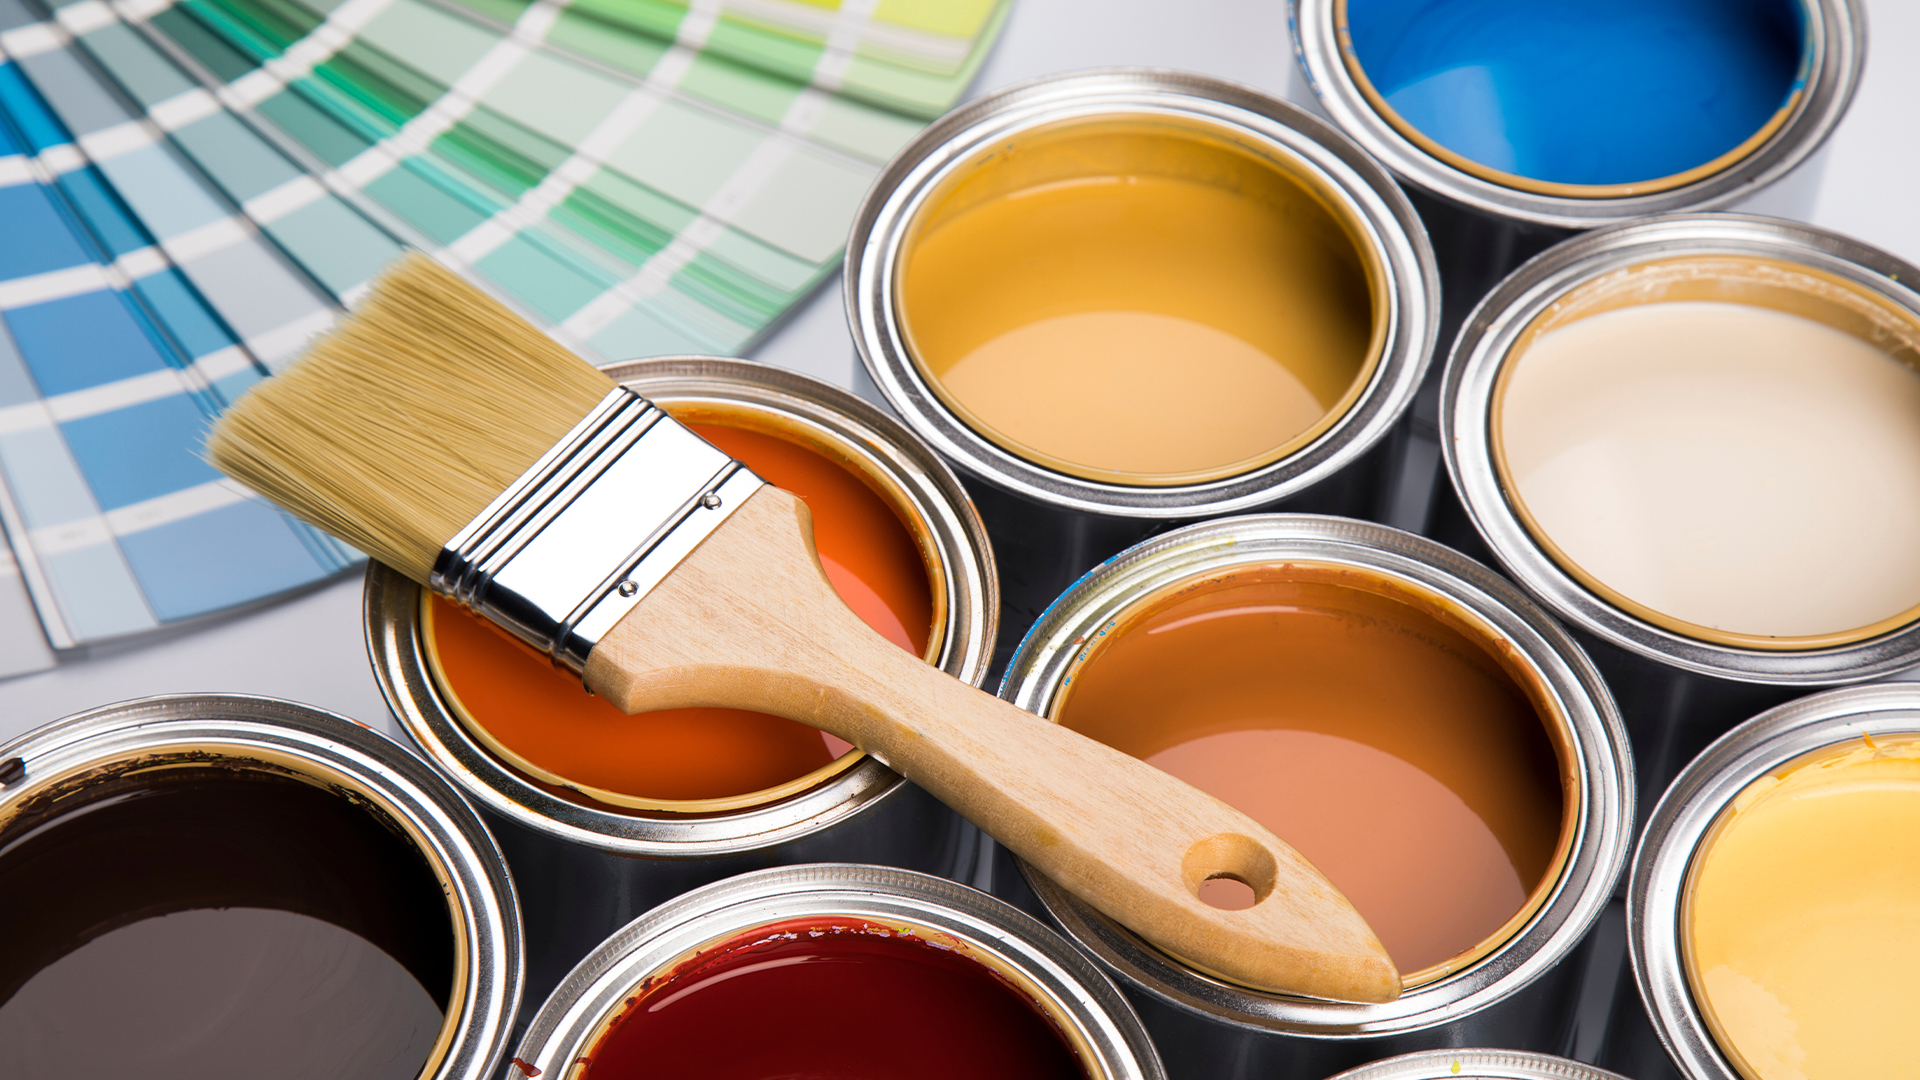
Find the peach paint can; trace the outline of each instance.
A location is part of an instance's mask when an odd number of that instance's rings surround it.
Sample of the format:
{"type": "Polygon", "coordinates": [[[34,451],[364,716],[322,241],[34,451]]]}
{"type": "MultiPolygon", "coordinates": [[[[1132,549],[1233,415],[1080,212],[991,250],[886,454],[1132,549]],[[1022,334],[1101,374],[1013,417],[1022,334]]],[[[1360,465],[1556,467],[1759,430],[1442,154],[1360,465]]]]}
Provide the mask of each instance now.
{"type": "MultiPolygon", "coordinates": [[[[1582,651],[1548,616],[1505,581],[1453,552],[1411,534],[1356,520],[1308,515],[1245,515],[1185,527],[1137,545],[1088,574],[1051,607],[1022,643],[1000,691],[1006,699],[1149,761],[1256,817],[1312,860],[1367,918],[1404,974],[1401,998],[1384,1006],[1325,1002],[1240,988],[1159,952],[1023,866],[1043,907],[1129,990],[1174,1077],[1323,1074],[1388,1054],[1463,1043],[1558,1051],[1569,1033],[1587,955],[1581,943],[1612,892],[1631,838],[1633,766],[1612,700],[1582,651]]],[[[1218,880],[1202,896],[1231,907],[1245,887],[1218,880]]]]}

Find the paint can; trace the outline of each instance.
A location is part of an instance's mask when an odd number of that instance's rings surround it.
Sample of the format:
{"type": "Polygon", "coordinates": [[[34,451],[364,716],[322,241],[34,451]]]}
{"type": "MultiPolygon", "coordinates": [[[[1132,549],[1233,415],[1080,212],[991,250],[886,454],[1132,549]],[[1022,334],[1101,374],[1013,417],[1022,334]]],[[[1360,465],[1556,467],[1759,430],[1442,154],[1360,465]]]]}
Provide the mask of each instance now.
{"type": "Polygon", "coordinates": [[[1811,688],[1867,680],[1920,663],[1920,571],[1911,571],[1905,517],[1920,517],[1920,382],[1920,271],[1871,247],[1809,226],[1741,214],[1670,215],[1589,232],[1547,251],[1515,272],[1473,313],[1447,364],[1441,418],[1448,469],[1473,526],[1500,566],[1572,628],[1609,680],[1631,733],[1645,808],[1695,754],[1736,722],[1811,688]]]}
{"type": "Polygon", "coordinates": [[[1412,1053],[1382,1060],[1340,1074],[1330,1080],[1456,1080],[1573,1080],[1626,1080],[1618,1075],[1575,1060],[1543,1054],[1488,1048],[1463,1048],[1412,1053]]]}
{"type": "Polygon", "coordinates": [[[42,726],[0,747],[0,901],[10,935],[0,1009],[0,1058],[16,1076],[245,1074],[266,1067],[278,1075],[484,1080],[498,1074],[522,991],[522,942],[514,886],[486,829],[454,788],[410,752],[357,722],[300,704],[238,695],[174,695],[105,706],[42,726]]]}
{"type": "Polygon", "coordinates": [[[1624,731],[1600,676],[1561,628],[1504,579],[1432,541],[1368,522],[1306,515],[1250,515],[1197,524],[1145,541],[1090,572],[1040,618],[1016,655],[1000,692],[1005,699],[1127,750],[1238,806],[1287,838],[1352,899],[1408,976],[1397,1002],[1355,1005],[1265,993],[1232,985],[1172,960],[1022,865],[1025,876],[1052,917],[1122,983],[1176,1078],[1327,1074],[1385,1054],[1465,1043],[1557,1051],[1569,1044],[1586,960],[1581,941],[1612,893],[1631,838],[1633,768],[1624,731]]]}
{"type": "MultiPolygon", "coordinates": [[[[819,864],[760,871],[716,882],[666,903],[628,925],[585,958],[541,1008],[516,1055],[521,1075],[614,1080],[627,1075],[608,1048],[619,1039],[651,1038],[654,1062],[715,1035],[753,1047],[764,1067],[754,1075],[783,1074],[788,1055],[810,1052],[838,1067],[805,1075],[907,1075],[1083,1076],[1089,1080],[1159,1080],[1165,1075],[1144,1030],[1114,986],[1088,960],[1044,925],[983,893],[928,875],[868,865],[819,864]],[[894,983],[860,968],[833,994],[807,984],[851,957],[837,954],[850,945],[873,946],[870,955],[912,963],[943,956],[936,980],[894,983]],[[1003,1043],[1014,1047],[1027,1028],[1049,1029],[1031,1040],[1065,1069],[1043,1070],[1031,1061],[1003,1061],[1001,1067],[966,1073],[922,1054],[965,1060],[1003,1043]],[[681,1019],[672,1007],[728,978],[737,978],[735,1008],[711,1007],[724,1031],[703,1030],[700,1016],[681,1019]],[[982,1010],[972,997],[943,1004],[926,995],[946,978],[967,978],[1011,1009],[982,1010]],[[794,1030],[808,1019],[780,1015],[822,1001],[825,1050],[794,1030]],[[658,1012],[654,1030],[641,1035],[629,1017],[658,1012]],[[775,976],[799,976],[794,984],[770,982],[767,975],[784,966],[775,976]],[[750,1006],[754,995],[766,996],[764,1010],[750,1006]]],[[[718,1076],[723,1064],[707,1060],[698,1073],[718,1076]]]]}
{"type": "Polygon", "coordinates": [[[1436,338],[1438,303],[1433,257],[1415,213],[1388,174],[1336,130],[1284,102],[1204,75],[1116,68],[1045,78],[976,100],[938,120],[896,156],[876,181],[854,222],[846,264],[847,300],[854,340],[875,393],[965,476],[1002,558],[1004,614],[999,660],[1057,593],[1093,565],[1144,536],[1186,521],[1273,507],[1371,516],[1392,482],[1381,444],[1418,386],[1436,338]]]}
{"type": "MultiPolygon", "coordinates": [[[[422,752],[476,803],[494,830],[519,880],[529,937],[528,1013],[575,961],[635,915],[687,889],[742,871],[798,862],[857,859],[966,878],[980,855],[980,835],[971,824],[879,763],[799,724],[735,710],[681,710],[628,719],[586,693],[568,676],[400,575],[376,564],[368,569],[364,621],[373,668],[398,722],[422,752]]],[[[764,476],[809,500],[823,562],[843,594],[877,628],[893,612],[891,633],[947,672],[976,686],[984,679],[997,616],[994,559],[984,531],[954,476],[931,451],[874,406],[802,374],[745,361],[688,356],[608,365],[607,373],[715,440],[764,476]]]]}
{"type": "Polygon", "coordinates": [[[1846,688],[1812,695],[1762,713],[1729,732],[1688,765],[1653,809],[1635,855],[1628,899],[1629,944],[1637,987],[1647,1009],[1610,1037],[1606,1062],[1651,1079],[1670,1075],[1737,1080],[1783,1075],[1842,1076],[1889,1075],[1912,1061],[1904,1021],[1914,1008],[1902,961],[1915,947],[1910,827],[1890,827],[1885,815],[1914,803],[1920,739],[1920,689],[1905,684],[1846,688]],[[1835,959],[1867,964],[1858,978],[1833,980],[1835,959]],[[1837,986],[1869,998],[1863,1009],[1830,996],[1837,986]],[[1766,889],[1751,888],[1756,870],[1773,883],[1766,889]],[[1762,968],[1757,950],[1779,949],[1762,968]],[[1891,1025],[1876,1023],[1882,1013],[1898,1017],[1891,1025]],[[1887,918],[1890,899],[1900,913],[1887,918]]]}
{"type": "MultiPolygon", "coordinates": [[[[1865,19],[1858,0],[1651,0],[1595,5],[1483,0],[1465,5],[1419,0],[1291,0],[1294,48],[1314,95],[1334,123],[1404,181],[1439,253],[1445,308],[1440,340],[1452,342],[1470,311],[1502,278],[1534,254],[1582,230],[1661,213],[1726,209],[1802,218],[1810,214],[1823,163],[1817,153],[1844,115],[1857,85],[1865,54],[1865,19]]],[[[1450,542],[1472,535],[1443,483],[1430,505],[1410,505],[1390,523],[1450,542]]],[[[1437,384],[1431,379],[1413,409],[1404,452],[1420,466],[1437,463],[1437,384]]]]}

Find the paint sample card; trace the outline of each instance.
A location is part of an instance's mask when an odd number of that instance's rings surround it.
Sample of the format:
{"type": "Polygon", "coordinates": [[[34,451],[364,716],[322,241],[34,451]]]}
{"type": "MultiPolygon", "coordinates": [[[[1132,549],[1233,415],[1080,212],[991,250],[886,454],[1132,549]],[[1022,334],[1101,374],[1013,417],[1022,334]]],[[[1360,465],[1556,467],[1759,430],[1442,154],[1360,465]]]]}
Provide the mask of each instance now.
{"type": "MultiPolygon", "coordinates": [[[[675,0],[574,0],[571,10],[612,27],[706,51],[711,55],[928,120],[952,107],[983,63],[1011,7],[1011,0],[732,0],[699,7],[675,0]]],[[[459,0],[476,11],[498,10],[500,0],[459,0]]]]}
{"type": "Polygon", "coordinates": [[[687,49],[656,43],[623,56],[621,65],[590,66],[548,45],[545,39],[582,19],[546,0],[523,9],[508,26],[426,0],[355,0],[334,6],[257,0],[190,0],[186,4],[144,7],[126,24],[127,5],[68,4],[56,15],[107,72],[166,126],[188,98],[155,98],[126,48],[94,45],[102,31],[119,28],[183,59],[213,98],[393,226],[400,237],[483,279],[572,347],[600,359],[683,352],[741,352],[836,267],[853,212],[882,160],[915,129],[911,123],[864,123],[878,112],[795,84],[719,67],[687,49]]]}
{"type": "Polygon", "coordinates": [[[636,22],[638,7],[503,0],[90,0],[48,5],[0,0],[0,53],[7,79],[9,196],[28,206],[3,305],[5,414],[30,446],[7,454],[7,522],[49,639],[61,648],[116,637],[302,584],[355,561],[356,554],[249,501],[201,462],[196,450],[207,422],[251,383],[288,363],[404,246],[416,246],[475,277],[587,358],[743,351],[837,267],[849,221],[878,167],[919,130],[911,100],[945,79],[940,108],[961,90],[1004,17],[1004,1],[813,8],[780,0],[758,13],[695,14],[669,3],[636,22]],[[267,514],[247,549],[260,561],[245,586],[161,588],[139,532],[215,514],[267,514]],[[39,304],[94,305],[43,323],[116,335],[110,348],[76,334],[35,337],[39,304]],[[923,80],[887,109],[874,104],[894,67],[923,80]],[[806,46],[753,59],[770,35],[806,46]],[[125,481],[133,462],[155,474],[125,481]]]}
{"type": "Polygon", "coordinates": [[[345,548],[248,497],[201,460],[198,449],[208,422],[232,397],[266,373],[254,345],[293,337],[284,327],[331,316],[330,301],[289,278],[278,295],[257,261],[270,253],[190,182],[190,171],[136,131],[91,141],[98,159],[76,145],[63,119],[110,125],[111,107],[88,113],[77,93],[56,111],[37,93],[27,63],[51,81],[69,74],[63,53],[51,50],[0,65],[0,211],[15,238],[0,254],[0,514],[51,644],[66,648],[143,631],[315,582],[356,560],[345,548]],[[275,321],[235,324],[207,295],[248,288],[254,297],[292,300],[275,321]],[[149,231],[149,220],[171,226],[164,237],[149,231]]]}

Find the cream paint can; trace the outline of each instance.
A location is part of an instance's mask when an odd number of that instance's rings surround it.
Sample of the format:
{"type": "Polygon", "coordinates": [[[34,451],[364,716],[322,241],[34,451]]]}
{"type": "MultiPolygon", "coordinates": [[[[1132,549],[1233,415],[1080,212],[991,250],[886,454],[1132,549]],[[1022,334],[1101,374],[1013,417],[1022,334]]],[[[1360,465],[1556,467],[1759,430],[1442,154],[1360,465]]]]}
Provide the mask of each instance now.
{"type": "Polygon", "coordinates": [[[1372,516],[1392,483],[1383,443],[1420,383],[1438,324],[1433,256],[1411,207],[1392,180],[1348,139],[1294,107],[1241,87],[1185,73],[1119,69],[1047,78],[980,99],[936,122],[897,156],[876,182],[856,220],[847,255],[847,297],[854,338],[874,393],[965,476],[1001,554],[1005,608],[1000,660],[1046,604],[1089,567],[1138,539],[1181,522],[1275,506],[1372,516]]]}
{"type": "Polygon", "coordinates": [[[1851,687],[1810,696],[1758,715],[1729,732],[1688,765],[1653,810],[1635,856],[1628,902],[1629,941],[1638,989],[1650,1018],[1615,1032],[1605,1060],[1638,1076],[1682,1075],[1693,1080],[1768,1080],[1796,1076],[1825,1080],[1894,1075],[1912,1063],[1907,1021],[1915,1007],[1908,971],[1920,945],[1920,871],[1908,842],[1920,807],[1920,694],[1908,685],[1851,687]]]}
{"type": "MultiPolygon", "coordinates": [[[[628,718],[585,692],[577,680],[400,575],[377,564],[369,567],[364,603],[368,650],[377,679],[401,727],[430,763],[462,789],[488,820],[521,882],[530,942],[527,1015],[575,962],[613,930],[659,902],[729,874],[797,862],[858,859],[968,880],[986,854],[978,829],[884,765],[799,724],[735,710],[681,710],[628,718]]],[[[863,618],[954,677],[976,684],[985,679],[998,608],[992,548],[958,481],[930,450],[874,406],[804,375],[746,361],[685,356],[611,364],[608,374],[714,439],[759,472],[809,500],[819,549],[837,588],[863,618]]]]}
{"type": "Polygon", "coordinates": [[[1677,215],[1598,230],[1557,246],[1516,271],[1480,306],[1456,342],[1445,378],[1442,418],[1449,471],[1472,522],[1500,565],[1576,630],[1609,678],[1635,742],[1645,806],[1704,745],[1741,719],[1809,688],[1883,676],[1920,660],[1920,572],[1906,538],[1920,512],[1920,381],[1920,298],[1909,287],[1920,271],[1858,242],[1806,226],[1739,215],[1677,215]]]}
{"type": "MultiPolygon", "coordinates": [[[[1624,731],[1601,678],[1563,629],[1503,578],[1428,540],[1372,523],[1310,515],[1243,515],[1189,526],[1140,543],[1086,575],[1037,622],[1011,663],[1001,697],[1142,757],[1255,816],[1317,863],[1369,919],[1404,972],[1402,996],[1388,1004],[1347,1004],[1265,993],[1227,983],[1168,957],[1023,866],[1041,907],[1122,984],[1155,1038],[1171,1076],[1233,1080],[1280,1074],[1323,1075],[1387,1054],[1469,1043],[1565,1053],[1573,1043],[1591,956],[1586,934],[1612,895],[1631,840],[1633,769],[1624,731]],[[1498,897],[1483,891],[1503,874],[1513,887],[1498,897]]],[[[1017,897],[1016,881],[999,881],[996,890],[1017,897]]]]}

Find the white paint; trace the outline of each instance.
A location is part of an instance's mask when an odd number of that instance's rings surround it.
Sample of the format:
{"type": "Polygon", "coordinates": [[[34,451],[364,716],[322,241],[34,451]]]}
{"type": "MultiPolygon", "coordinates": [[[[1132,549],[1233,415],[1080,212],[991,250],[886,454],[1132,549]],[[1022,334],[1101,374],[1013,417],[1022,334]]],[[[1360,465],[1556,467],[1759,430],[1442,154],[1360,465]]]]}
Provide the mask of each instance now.
{"type": "Polygon", "coordinates": [[[1574,563],[1624,596],[1670,617],[1734,633],[1802,637],[1862,628],[1920,604],[1920,374],[1861,340],[1807,318],[1755,306],[1713,302],[1667,302],[1601,313],[1543,334],[1516,363],[1499,421],[1512,474],[1527,510],[1574,563]]]}

